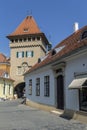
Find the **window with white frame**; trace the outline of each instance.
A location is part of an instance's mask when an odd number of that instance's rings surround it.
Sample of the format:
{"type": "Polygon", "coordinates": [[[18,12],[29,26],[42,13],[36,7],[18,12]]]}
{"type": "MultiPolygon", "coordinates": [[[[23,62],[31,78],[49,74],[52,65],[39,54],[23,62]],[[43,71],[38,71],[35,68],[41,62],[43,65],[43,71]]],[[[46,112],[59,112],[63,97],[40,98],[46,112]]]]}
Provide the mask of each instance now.
{"type": "Polygon", "coordinates": [[[40,96],[40,78],[37,78],[36,81],[36,96],[40,96]]]}
{"type": "Polygon", "coordinates": [[[29,95],[32,95],[32,79],[30,79],[29,82],[29,95]]]}
{"type": "Polygon", "coordinates": [[[17,58],[23,58],[24,56],[24,52],[23,51],[21,52],[17,52],[16,55],[17,58]]]}
{"type": "Polygon", "coordinates": [[[33,57],[34,53],[33,51],[26,51],[26,57],[33,57]]]}
{"type": "Polygon", "coordinates": [[[48,76],[44,76],[44,96],[45,96],[49,97],[50,93],[50,82],[49,84],[50,80],[50,77],[48,76]]]}

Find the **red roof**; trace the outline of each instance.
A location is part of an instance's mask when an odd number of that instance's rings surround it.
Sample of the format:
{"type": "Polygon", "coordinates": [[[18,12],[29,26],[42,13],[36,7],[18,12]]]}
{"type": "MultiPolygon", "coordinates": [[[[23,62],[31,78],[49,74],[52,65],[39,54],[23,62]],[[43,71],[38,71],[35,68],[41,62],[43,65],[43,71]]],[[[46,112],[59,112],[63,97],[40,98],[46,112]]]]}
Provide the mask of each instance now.
{"type": "Polygon", "coordinates": [[[84,31],[87,31],[87,26],[86,26],[82,28],[71,35],[64,40],[58,44],[57,45],[57,46],[50,51],[48,55],[47,53],[46,59],[45,57],[44,60],[43,60],[39,63],[35,64],[30,70],[25,73],[26,74],[31,72],[35,70],[40,68],[41,67],[46,66],[48,64],[55,62],[57,60],[62,59],[62,58],[67,56],[71,54],[72,53],[73,53],[77,50],[81,49],[82,47],[86,47],[87,49],[87,38],[83,38],[82,40],[82,33],[83,35],[84,31]],[[54,53],[54,55],[51,54],[54,53]],[[56,50],[56,54],[55,52],[56,50]]]}
{"type": "Polygon", "coordinates": [[[32,16],[27,16],[22,22],[16,29],[13,33],[12,33],[7,37],[12,36],[22,35],[29,34],[36,34],[41,33],[41,32],[34,19],[32,16]]]}
{"type": "Polygon", "coordinates": [[[34,35],[41,36],[45,43],[48,44],[49,44],[49,42],[44,33],[40,31],[40,30],[36,22],[32,16],[27,16],[16,29],[16,30],[7,36],[8,39],[10,39],[17,36],[21,36],[34,35]]]}
{"type": "Polygon", "coordinates": [[[1,63],[6,62],[8,62],[8,59],[7,58],[4,54],[0,53],[0,61],[1,63]]]}

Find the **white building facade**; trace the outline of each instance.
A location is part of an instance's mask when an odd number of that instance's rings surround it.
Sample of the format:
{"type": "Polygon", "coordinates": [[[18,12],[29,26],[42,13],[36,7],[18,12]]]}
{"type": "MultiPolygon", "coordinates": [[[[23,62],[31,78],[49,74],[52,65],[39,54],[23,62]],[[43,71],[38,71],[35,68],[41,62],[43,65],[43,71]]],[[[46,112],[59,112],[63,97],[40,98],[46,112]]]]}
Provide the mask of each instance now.
{"type": "Polygon", "coordinates": [[[52,69],[49,68],[49,65],[48,67],[44,67],[36,71],[31,74],[31,73],[26,75],[25,79],[26,85],[26,95],[28,101],[28,99],[34,102],[41,103],[47,105],[55,106],[55,98],[54,83],[54,75],[52,69]],[[47,92],[44,87],[45,83],[46,82],[47,82],[48,85],[47,92]],[[45,81],[46,79],[47,81],[45,81]]]}
{"type": "Polygon", "coordinates": [[[76,33],[76,32],[64,40],[60,43],[53,49],[50,51],[46,58],[35,65],[26,73],[25,73],[26,93],[26,98],[27,104],[29,101],[29,105],[31,105],[40,108],[44,108],[44,106],[46,106],[51,107],[51,111],[54,108],[59,109],[57,110],[61,109],[65,111],[66,113],[71,114],[75,112],[81,112],[81,114],[85,112],[87,112],[87,30],[86,32],[87,26],[85,26],[85,27],[81,29],[76,33]]]}
{"type": "Polygon", "coordinates": [[[87,48],[85,48],[83,52],[80,53],[80,52],[76,55],[71,58],[70,57],[67,61],[67,63],[65,71],[65,80],[66,96],[66,109],[68,109],[78,111],[87,111],[87,83],[86,84],[87,76],[87,48]],[[82,78],[81,85],[80,84],[80,83],[79,83],[82,78]],[[77,80],[77,83],[74,81],[77,80]],[[85,84],[86,86],[84,86],[84,82],[85,84]],[[78,87],[75,87],[76,86],[78,87]]]}

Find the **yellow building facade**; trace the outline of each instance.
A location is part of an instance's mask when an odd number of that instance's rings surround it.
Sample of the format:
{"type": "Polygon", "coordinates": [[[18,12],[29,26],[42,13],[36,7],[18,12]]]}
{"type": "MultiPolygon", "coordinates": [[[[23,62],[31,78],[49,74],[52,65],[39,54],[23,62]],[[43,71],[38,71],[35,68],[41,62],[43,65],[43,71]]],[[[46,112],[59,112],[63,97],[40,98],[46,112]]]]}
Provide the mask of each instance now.
{"type": "Polygon", "coordinates": [[[13,80],[8,78],[4,78],[0,77],[0,97],[6,99],[13,99],[13,80]]]}
{"type": "Polygon", "coordinates": [[[4,55],[1,53],[0,54],[0,98],[8,99],[12,99],[13,97],[14,86],[13,83],[15,81],[10,78],[10,59],[9,59],[4,55]]]}

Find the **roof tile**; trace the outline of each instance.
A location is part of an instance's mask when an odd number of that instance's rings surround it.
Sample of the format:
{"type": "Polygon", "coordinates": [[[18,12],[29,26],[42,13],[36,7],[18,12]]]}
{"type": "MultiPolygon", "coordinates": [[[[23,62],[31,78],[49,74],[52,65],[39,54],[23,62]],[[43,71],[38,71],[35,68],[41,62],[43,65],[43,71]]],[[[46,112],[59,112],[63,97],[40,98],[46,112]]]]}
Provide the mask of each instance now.
{"type": "Polygon", "coordinates": [[[34,19],[32,16],[27,16],[22,22],[16,29],[14,32],[9,35],[10,36],[22,35],[29,34],[34,34],[41,33],[41,32],[34,19]]]}
{"type": "Polygon", "coordinates": [[[41,67],[46,65],[52,63],[60,58],[61,58],[68,55],[74,51],[78,49],[80,49],[85,46],[87,47],[87,38],[81,39],[82,34],[86,29],[87,31],[87,26],[84,27],[77,31],[67,38],[63,40],[63,41],[56,45],[56,47],[55,47],[51,50],[47,56],[47,58],[46,58],[42,61],[41,62],[36,64],[29,70],[24,74],[26,74],[31,72],[35,70],[40,68],[41,67]],[[59,52],[54,55],[52,55],[52,51],[57,48],[60,47],[61,47],[64,46],[59,52]]]}

